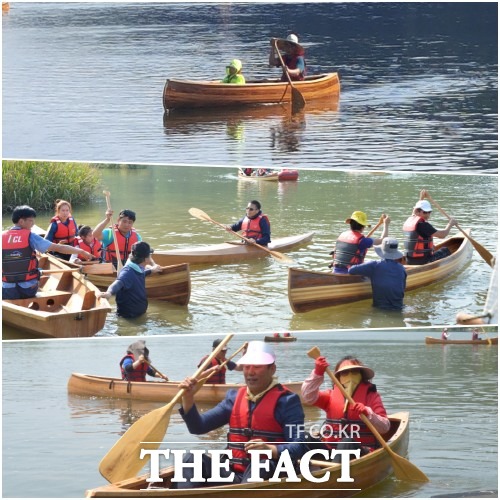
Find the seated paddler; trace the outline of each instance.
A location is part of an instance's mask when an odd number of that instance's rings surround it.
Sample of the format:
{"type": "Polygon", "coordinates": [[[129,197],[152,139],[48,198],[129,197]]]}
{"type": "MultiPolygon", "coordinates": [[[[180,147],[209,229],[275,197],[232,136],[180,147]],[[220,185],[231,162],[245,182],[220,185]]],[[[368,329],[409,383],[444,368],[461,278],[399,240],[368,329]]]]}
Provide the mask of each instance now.
{"type": "Polygon", "coordinates": [[[221,82],[228,84],[236,84],[241,85],[245,84],[245,78],[242,73],[242,64],[241,60],[237,59],[233,59],[226,68],[226,75],[221,82]]]}

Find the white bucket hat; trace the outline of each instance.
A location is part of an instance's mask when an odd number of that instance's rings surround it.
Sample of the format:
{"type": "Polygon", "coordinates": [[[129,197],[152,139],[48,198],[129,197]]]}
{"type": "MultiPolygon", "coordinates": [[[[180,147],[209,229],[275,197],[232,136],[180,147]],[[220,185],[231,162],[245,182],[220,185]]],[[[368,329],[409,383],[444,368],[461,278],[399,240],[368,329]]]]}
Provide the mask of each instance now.
{"type": "Polygon", "coordinates": [[[298,44],[299,41],[297,36],[296,35],[292,33],[293,34],[289,34],[286,39],[287,41],[292,42],[298,44]]]}
{"type": "Polygon", "coordinates": [[[246,352],[240,359],[237,363],[239,365],[270,365],[274,363],[276,358],[273,350],[269,345],[262,341],[250,341],[247,348],[246,352]]]}
{"type": "Polygon", "coordinates": [[[378,256],[384,259],[395,260],[399,259],[403,257],[403,253],[398,250],[398,243],[397,239],[389,237],[385,237],[382,241],[381,245],[373,247],[378,256]]]}
{"type": "Polygon", "coordinates": [[[420,209],[426,212],[428,212],[432,211],[432,207],[428,200],[420,200],[415,204],[414,209],[420,209]]]}

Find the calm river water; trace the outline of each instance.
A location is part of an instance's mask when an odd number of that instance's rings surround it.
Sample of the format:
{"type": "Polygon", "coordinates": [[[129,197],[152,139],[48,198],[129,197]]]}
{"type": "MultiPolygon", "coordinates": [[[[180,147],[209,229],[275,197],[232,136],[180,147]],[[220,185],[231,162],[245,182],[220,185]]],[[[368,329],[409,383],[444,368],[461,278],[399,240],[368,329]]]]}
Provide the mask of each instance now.
{"type": "MultiPolygon", "coordinates": [[[[131,208],[137,212],[136,229],[156,250],[219,243],[233,238],[219,227],[192,217],[188,212],[190,207],[200,208],[219,223],[232,223],[242,216],[247,201],[259,199],[271,222],[273,238],[316,231],[312,243],[289,253],[299,267],[327,272],[332,244],[346,227],[344,220],[355,210],[364,210],[373,224],[384,211],[391,216],[390,234],[401,239],[403,223],[409,215],[421,189],[425,187],[444,210],[457,218],[462,228],[472,228],[474,237],[492,253],[496,253],[497,229],[497,175],[464,175],[381,173],[356,173],[317,171],[302,171],[297,182],[253,182],[238,180],[236,169],[220,168],[150,166],[143,169],[107,169],[103,171],[103,188],[111,191],[113,209],[131,208]]],[[[135,321],[118,319],[115,313],[110,314],[102,335],[159,335],[175,333],[211,333],[234,331],[246,332],[286,330],[310,330],[348,328],[380,328],[453,324],[457,312],[465,310],[475,314],[482,312],[492,271],[478,253],[474,252],[470,263],[448,280],[406,294],[404,313],[389,313],[371,308],[371,300],[300,314],[293,313],[288,302],[288,268],[266,255],[260,259],[223,265],[191,266],[192,291],[190,304],[186,307],[151,301],[147,314],[135,321]]],[[[94,226],[103,219],[106,205],[102,197],[87,206],[75,208],[73,214],[77,222],[94,226]]],[[[437,228],[445,227],[447,221],[436,209],[430,219],[437,228]]],[[[36,223],[45,229],[48,225],[51,214],[41,212],[36,223]]],[[[3,217],[3,227],[11,225],[8,215],[3,217]]],[[[16,336],[16,332],[5,330],[4,335],[16,336]]],[[[372,249],[368,257],[377,258],[372,249]]]]}
{"type": "MultiPolygon", "coordinates": [[[[316,344],[333,364],[345,354],[356,354],[377,373],[374,379],[388,412],[409,411],[411,424],[409,459],[430,478],[430,483],[424,485],[401,482],[392,477],[365,495],[372,497],[424,497],[497,487],[497,374],[498,350],[496,346],[425,346],[424,335],[438,336],[441,332],[416,329],[412,331],[383,332],[312,332],[299,334],[296,343],[275,345],[279,378],[282,382],[303,380],[314,366],[305,353],[316,344]]],[[[130,341],[126,339],[74,339],[62,341],[3,342],[3,497],[81,497],[85,490],[105,483],[98,471],[98,463],[119,437],[138,417],[162,404],[81,397],[67,394],[66,384],[72,372],[119,376],[118,363],[130,341]]],[[[215,335],[207,336],[176,336],[147,339],[153,363],[174,381],[193,374],[200,358],[209,351],[215,335]]],[[[190,435],[174,409],[165,442],[194,441],[197,448],[206,449],[205,439],[223,441],[226,434],[222,431],[198,438],[190,435]]],[[[245,341],[262,337],[239,335],[230,342],[233,352],[245,341]]],[[[307,422],[321,422],[323,416],[319,410],[307,411],[307,422]]],[[[228,372],[228,381],[239,382],[242,374],[228,372]]],[[[471,336],[454,332],[455,338],[471,336]]]]}
{"type": "Polygon", "coordinates": [[[450,171],[497,171],[497,3],[410,3],[402,2],[281,4],[277,3],[170,4],[90,3],[12,3],[10,11],[3,15],[3,157],[18,158],[226,165],[233,164],[350,169],[450,171]],[[176,114],[163,117],[162,93],[166,78],[218,80],[223,77],[226,64],[235,57],[242,59],[247,79],[278,76],[280,70],[268,68],[269,37],[285,37],[290,30],[297,31],[306,48],[309,74],[339,71],[342,87],[339,103],[308,105],[304,114],[291,121],[287,109],[273,108],[242,113],[176,114]]]}

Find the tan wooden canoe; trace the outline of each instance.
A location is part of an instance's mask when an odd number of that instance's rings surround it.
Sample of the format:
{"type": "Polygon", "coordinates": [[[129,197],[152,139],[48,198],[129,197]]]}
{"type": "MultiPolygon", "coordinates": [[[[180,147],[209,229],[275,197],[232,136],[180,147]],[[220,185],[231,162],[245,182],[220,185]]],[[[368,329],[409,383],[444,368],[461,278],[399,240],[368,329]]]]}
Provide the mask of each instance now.
{"type": "MultiPolygon", "coordinates": [[[[290,268],[288,280],[288,297],[291,308],[296,313],[308,312],[316,309],[358,301],[371,298],[372,292],[370,280],[361,276],[335,274],[330,272],[318,272],[295,268],[290,268]]],[[[443,259],[423,265],[405,266],[407,273],[407,280],[406,291],[412,290],[423,287],[444,279],[461,269],[470,260],[472,253],[472,246],[469,240],[460,233],[455,236],[447,238],[437,245],[436,248],[448,247],[453,254],[443,259]]]]}
{"type": "MultiPolygon", "coordinates": [[[[230,484],[223,486],[184,490],[180,489],[170,489],[173,467],[169,467],[160,471],[161,483],[150,484],[146,481],[150,474],[146,474],[116,483],[92,489],[86,491],[86,498],[120,498],[124,497],[145,498],[156,497],[179,498],[270,498],[312,498],[317,497],[340,498],[350,497],[366,490],[390,476],[393,472],[391,456],[382,448],[350,462],[350,476],[355,480],[351,483],[337,482],[340,477],[340,463],[327,466],[317,463],[309,468],[314,477],[324,477],[329,471],[329,480],[320,483],[308,481],[300,476],[301,482],[286,482],[286,477],[277,482],[264,481],[260,483],[230,484]]],[[[397,454],[403,457],[407,455],[409,439],[409,415],[407,411],[389,415],[391,430],[383,436],[392,450],[397,454]]],[[[221,443],[221,448],[225,445],[221,443]]]]}
{"type": "MultiPolygon", "coordinates": [[[[68,381],[67,389],[69,393],[78,395],[117,398],[148,401],[169,402],[178,392],[179,382],[158,382],[154,381],[140,382],[128,382],[120,378],[99,376],[76,373],[72,373],[68,381]]],[[[200,403],[217,403],[223,400],[228,390],[241,388],[243,384],[204,384],[195,395],[195,400],[200,403]]],[[[302,382],[284,382],[285,386],[300,396],[302,382]]]]}
{"type": "MultiPolygon", "coordinates": [[[[36,297],[31,299],[7,300],[2,300],[2,322],[36,337],[55,337],[59,338],[76,337],[89,337],[100,331],[104,326],[107,314],[112,310],[107,300],[96,297],[97,288],[77,271],[69,272],[41,275],[39,289],[36,297]]],[[[55,258],[47,255],[39,258],[39,268],[46,271],[71,270],[70,268],[55,258]]]]}
{"type": "Polygon", "coordinates": [[[428,337],[428,335],[425,339],[425,344],[437,344],[446,345],[450,344],[455,345],[498,345],[498,337],[493,337],[488,339],[484,338],[479,340],[465,340],[451,339],[445,340],[438,338],[428,337]]]}
{"type": "MultiPolygon", "coordinates": [[[[163,266],[175,264],[181,262],[187,262],[190,264],[216,264],[269,256],[268,253],[258,247],[239,242],[236,239],[235,242],[226,242],[219,244],[204,246],[180,248],[175,250],[155,250],[154,259],[156,263],[163,266]]],[[[271,242],[267,249],[281,252],[293,249],[310,242],[314,236],[314,232],[309,232],[304,234],[276,239],[271,242]]]]}
{"type": "MultiPolygon", "coordinates": [[[[276,80],[247,81],[245,85],[238,85],[224,84],[219,81],[203,81],[172,79],[168,79],[164,87],[163,98],[164,109],[195,108],[205,108],[227,106],[237,107],[288,102],[291,102],[291,87],[289,83],[276,80]]],[[[306,102],[338,95],[340,91],[340,84],[338,72],[311,76],[302,81],[294,82],[294,86],[305,98],[306,102]]]]}

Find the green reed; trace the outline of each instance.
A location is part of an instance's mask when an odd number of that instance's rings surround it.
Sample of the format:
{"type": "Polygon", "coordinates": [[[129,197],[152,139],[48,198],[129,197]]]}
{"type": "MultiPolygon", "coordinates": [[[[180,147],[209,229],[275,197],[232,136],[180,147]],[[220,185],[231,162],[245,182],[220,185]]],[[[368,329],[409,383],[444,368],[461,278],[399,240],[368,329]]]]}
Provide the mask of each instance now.
{"type": "Polygon", "coordinates": [[[100,170],[95,166],[87,164],[77,163],[22,161],[4,160],[2,164],[2,212],[10,212],[18,205],[28,205],[37,210],[53,210],[56,199],[64,199],[70,202],[73,206],[89,202],[101,182],[100,170]]]}

